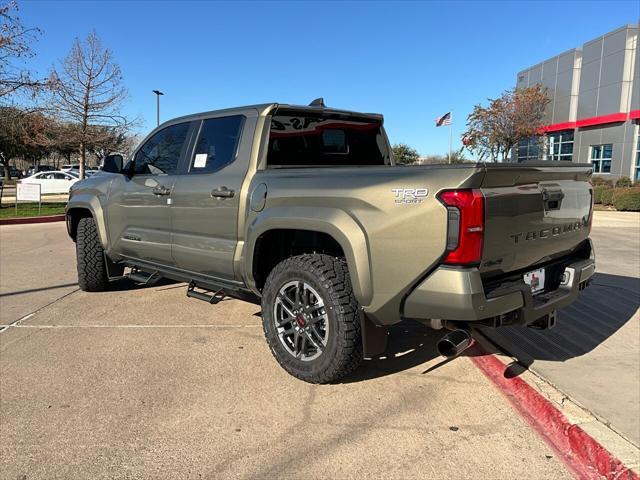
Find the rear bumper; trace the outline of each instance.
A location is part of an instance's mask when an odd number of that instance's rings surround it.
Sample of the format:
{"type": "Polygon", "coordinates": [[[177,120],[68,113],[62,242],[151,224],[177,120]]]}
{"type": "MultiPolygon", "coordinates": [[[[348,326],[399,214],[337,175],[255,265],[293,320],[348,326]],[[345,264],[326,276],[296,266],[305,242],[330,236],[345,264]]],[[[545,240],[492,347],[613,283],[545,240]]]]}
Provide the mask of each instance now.
{"type": "Polygon", "coordinates": [[[497,318],[496,324],[500,324],[500,318],[505,317],[505,323],[528,324],[572,303],[595,272],[595,258],[586,258],[571,263],[564,268],[568,279],[554,291],[546,292],[533,296],[529,287],[523,282],[510,282],[486,295],[480,273],[476,268],[459,268],[443,266],[439,267],[406,298],[404,306],[404,317],[416,319],[435,319],[474,322],[497,318]]]}

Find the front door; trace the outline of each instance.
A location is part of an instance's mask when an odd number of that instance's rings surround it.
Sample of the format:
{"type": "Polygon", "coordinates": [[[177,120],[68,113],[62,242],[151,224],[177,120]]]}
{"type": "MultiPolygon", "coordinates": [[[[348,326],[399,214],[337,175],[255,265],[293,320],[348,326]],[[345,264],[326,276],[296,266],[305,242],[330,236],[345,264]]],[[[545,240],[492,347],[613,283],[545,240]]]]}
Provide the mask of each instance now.
{"type": "Polygon", "coordinates": [[[188,140],[193,128],[191,121],[172,125],[156,132],[138,149],[133,158],[133,173],[131,177],[121,175],[115,178],[111,188],[107,208],[109,235],[114,251],[124,256],[162,265],[174,265],[171,253],[171,197],[181,160],[185,155],[188,145],[188,140]]]}
{"type": "Polygon", "coordinates": [[[256,116],[248,114],[204,119],[201,124],[194,149],[188,162],[187,173],[177,178],[172,196],[173,256],[177,267],[206,276],[230,280],[238,276],[233,267],[234,254],[238,241],[238,216],[242,186],[248,168],[256,116]]]}

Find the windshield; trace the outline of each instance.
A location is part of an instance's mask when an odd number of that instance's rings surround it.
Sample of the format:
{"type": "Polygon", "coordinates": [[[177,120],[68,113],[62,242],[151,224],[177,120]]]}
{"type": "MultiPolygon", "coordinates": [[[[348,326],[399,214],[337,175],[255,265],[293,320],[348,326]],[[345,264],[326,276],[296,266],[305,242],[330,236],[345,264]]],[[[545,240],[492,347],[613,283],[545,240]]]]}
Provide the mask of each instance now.
{"type": "Polygon", "coordinates": [[[326,114],[312,112],[280,111],[271,120],[271,125],[267,163],[273,168],[320,166],[350,166],[383,165],[390,163],[387,143],[381,122],[374,119],[365,118],[361,119],[339,114],[326,114]]]}

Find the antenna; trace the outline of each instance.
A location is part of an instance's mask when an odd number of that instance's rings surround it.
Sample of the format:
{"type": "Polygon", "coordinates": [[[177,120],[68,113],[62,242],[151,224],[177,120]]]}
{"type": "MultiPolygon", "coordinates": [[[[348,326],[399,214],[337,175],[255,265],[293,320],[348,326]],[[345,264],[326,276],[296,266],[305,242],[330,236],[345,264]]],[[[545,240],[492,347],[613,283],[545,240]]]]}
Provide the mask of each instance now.
{"type": "Polygon", "coordinates": [[[323,97],[319,97],[311,102],[309,105],[309,106],[316,107],[327,107],[325,106],[323,97]]]}

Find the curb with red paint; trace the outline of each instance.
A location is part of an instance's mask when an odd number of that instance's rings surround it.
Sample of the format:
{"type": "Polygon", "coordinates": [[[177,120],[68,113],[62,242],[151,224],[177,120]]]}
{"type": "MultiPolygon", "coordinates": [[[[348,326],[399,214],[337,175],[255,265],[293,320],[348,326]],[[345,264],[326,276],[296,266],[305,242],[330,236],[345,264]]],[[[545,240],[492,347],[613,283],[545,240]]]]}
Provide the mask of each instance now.
{"type": "Polygon", "coordinates": [[[480,369],[483,374],[499,388],[513,406],[553,450],[569,469],[573,473],[580,479],[594,479],[639,480],[638,474],[626,467],[604,447],[577,425],[573,424],[549,401],[526,382],[517,376],[510,378],[504,375],[508,367],[495,356],[487,352],[477,342],[469,351],[471,361],[480,369]]]}
{"type": "Polygon", "coordinates": [[[46,223],[64,221],[66,216],[63,213],[58,215],[43,216],[29,217],[18,217],[12,218],[0,219],[0,225],[30,224],[41,223],[46,223]]]}

